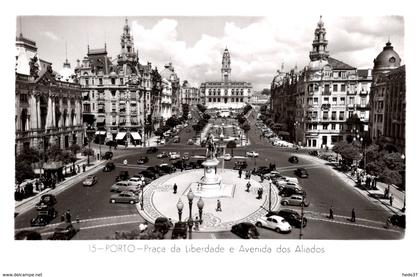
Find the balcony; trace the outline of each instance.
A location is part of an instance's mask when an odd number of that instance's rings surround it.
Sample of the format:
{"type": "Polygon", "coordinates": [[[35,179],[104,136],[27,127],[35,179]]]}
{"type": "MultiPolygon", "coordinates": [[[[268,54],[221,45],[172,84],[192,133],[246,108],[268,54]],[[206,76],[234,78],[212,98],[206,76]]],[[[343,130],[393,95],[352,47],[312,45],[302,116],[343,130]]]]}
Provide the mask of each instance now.
{"type": "Polygon", "coordinates": [[[357,91],[355,90],[347,90],[347,95],[356,95],[357,91]]]}
{"type": "Polygon", "coordinates": [[[327,103],[329,104],[322,104],[321,107],[322,110],[329,110],[331,108],[331,104],[327,103]]]}
{"type": "Polygon", "coordinates": [[[369,104],[357,104],[356,107],[356,109],[361,110],[369,110],[370,108],[369,104]]]}

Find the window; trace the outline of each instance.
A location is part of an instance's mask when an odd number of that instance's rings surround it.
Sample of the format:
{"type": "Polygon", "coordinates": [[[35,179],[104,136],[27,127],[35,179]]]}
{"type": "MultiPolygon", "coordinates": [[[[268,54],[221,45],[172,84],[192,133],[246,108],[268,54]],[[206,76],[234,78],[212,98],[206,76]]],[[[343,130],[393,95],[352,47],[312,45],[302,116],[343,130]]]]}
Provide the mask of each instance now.
{"type": "Polygon", "coordinates": [[[103,85],[103,81],[102,78],[99,78],[99,85],[103,85]]]}
{"type": "Polygon", "coordinates": [[[353,97],[349,97],[349,104],[351,105],[355,104],[354,103],[355,98],[353,97]]]}
{"type": "Polygon", "coordinates": [[[333,97],[332,100],[332,102],[335,106],[337,103],[337,97],[333,97]]]}
{"type": "Polygon", "coordinates": [[[88,86],[89,84],[89,79],[87,78],[85,78],[85,85],[88,86]]]}
{"type": "Polygon", "coordinates": [[[123,78],[120,78],[120,85],[123,85],[124,83],[123,78]]]}
{"type": "Polygon", "coordinates": [[[323,130],[328,130],[328,124],[323,124],[323,130]]]}
{"type": "Polygon", "coordinates": [[[324,97],[323,100],[324,103],[329,103],[329,97],[324,97]]]}
{"type": "Polygon", "coordinates": [[[336,130],[336,124],[331,124],[331,130],[336,130]]]}
{"type": "Polygon", "coordinates": [[[341,84],[341,91],[344,92],[345,90],[345,84],[341,84]]]}
{"type": "Polygon", "coordinates": [[[92,109],[94,112],[95,108],[95,103],[92,103],[92,109]]]}
{"type": "Polygon", "coordinates": [[[352,117],[354,112],[353,111],[349,111],[348,114],[348,118],[351,118],[352,117]]]}
{"type": "Polygon", "coordinates": [[[365,97],[361,97],[360,100],[360,104],[363,106],[365,106],[367,101],[367,98],[365,97]]]}
{"type": "Polygon", "coordinates": [[[343,105],[345,104],[345,97],[340,97],[340,104],[343,105]]]}
{"type": "Polygon", "coordinates": [[[326,93],[330,93],[330,85],[329,84],[325,84],[324,88],[324,92],[326,93]]]}
{"type": "Polygon", "coordinates": [[[313,97],[313,102],[314,104],[318,104],[318,99],[316,96],[314,99],[313,97]]]}
{"type": "Polygon", "coordinates": [[[112,112],[115,112],[116,110],[116,104],[114,101],[112,104],[112,112]]]}
{"type": "Polygon", "coordinates": [[[111,84],[114,85],[115,85],[115,78],[111,78],[111,84]]]}
{"type": "Polygon", "coordinates": [[[339,114],[339,120],[344,120],[344,111],[340,111],[339,114]]]}
{"type": "Polygon", "coordinates": [[[327,120],[328,118],[328,111],[324,111],[323,114],[323,120],[327,120]]]}
{"type": "Polygon", "coordinates": [[[331,119],[334,120],[336,120],[336,114],[337,112],[336,111],[332,111],[331,119]]]}
{"type": "Polygon", "coordinates": [[[338,91],[338,86],[339,85],[335,84],[333,86],[333,91],[336,92],[338,91]]]}

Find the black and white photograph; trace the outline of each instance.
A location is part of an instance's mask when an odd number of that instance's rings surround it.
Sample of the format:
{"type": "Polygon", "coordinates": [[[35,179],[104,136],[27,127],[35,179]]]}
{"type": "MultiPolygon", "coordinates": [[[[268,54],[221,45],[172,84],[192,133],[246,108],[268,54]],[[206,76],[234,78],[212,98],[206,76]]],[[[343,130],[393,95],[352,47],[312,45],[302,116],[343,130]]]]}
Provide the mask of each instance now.
{"type": "MultiPolygon", "coordinates": [[[[9,34],[2,40],[7,44],[9,65],[3,69],[10,84],[4,105],[8,130],[2,144],[8,150],[2,157],[7,169],[7,193],[2,196],[7,233],[1,240],[14,249],[10,257],[21,261],[0,270],[1,276],[129,276],[143,272],[149,274],[177,274],[168,268],[193,263],[195,274],[210,266],[200,267],[202,260],[226,257],[223,266],[248,263],[252,269],[217,269],[213,274],[247,276],[275,273],[269,265],[287,267],[285,272],[303,271],[301,276],[342,276],[367,275],[416,277],[420,269],[409,261],[416,233],[415,142],[406,143],[408,110],[415,111],[415,99],[407,106],[408,99],[416,95],[412,77],[418,70],[411,53],[418,45],[408,36],[413,35],[413,16],[408,7],[393,12],[386,8],[373,14],[365,12],[347,14],[314,6],[304,14],[270,2],[278,13],[269,8],[240,12],[218,10],[204,13],[186,4],[174,11],[153,9],[151,13],[126,7],[102,13],[98,11],[48,12],[15,7],[7,19],[9,34]],[[127,255],[129,261],[146,259],[138,269],[117,271],[127,255]],[[90,267],[86,259],[92,259],[92,265],[101,265],[100,273],[91,268],[87,272],[78,266],[90,267]],[[331,260],[340,270],[322,271],[322,265],[327,267],[331,260]],[[67,260],[74,270],[62,273],[67,260]],[[114,258],[116,262],[109,272],[105,265],[114,258]],[[169,267],[157,269],[174,255],[169,267]],[[339,259],[348,246],[349,255],[339,259]],[[31,259],[24,268],[16,265],[31,259]],[[395,265],[395,261],[404,261],[404,266],[395,265]],[[308,268],[300,268],[308,258],[308,268]]],[[[375,1],[377,5],[392,3],[375,1]]]]}

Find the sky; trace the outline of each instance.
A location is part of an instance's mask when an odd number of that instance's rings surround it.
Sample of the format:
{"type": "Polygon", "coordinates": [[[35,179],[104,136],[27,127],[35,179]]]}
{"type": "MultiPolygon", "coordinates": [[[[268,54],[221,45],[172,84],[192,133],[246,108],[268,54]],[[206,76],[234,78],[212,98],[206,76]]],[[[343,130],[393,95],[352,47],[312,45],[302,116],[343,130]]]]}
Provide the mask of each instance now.
{"type": "MultiPolygon", "coordinates": [[[[252,82],[255,91],[268,88],[277,71],[283,64],[286,71],[297,65],[299,70],[310,63],[309,56],[319,15],[297,17],[288,15],[279,17],[229,16],[158,16],[127,17],[134,39],[135,47],[139,53],[141,63],[150,62],[160,70],[170,61],[181,80],[187,80],[196,87],[202,82],[221,79],[220,71],[223,52],[226,46],[231,54],[232,80],[252,82]]],[[[54,70],[59,71],[66,58],[66,43],[68,59],[74,69],[77,59],[82,59],[87,53],[87,44],[92,48],[103,48],[106,41],[108,53],[114,59],[120,51],[120,37],[123,31],[125,17],[109,16],[105,17],[89,16],[17,16],[16,21],[16,35],[22,32],[24,36],[36,41],[40,58],[52,62],[54,70]]],[[[327,32],[328,48],[331,56],[358,68],[372,68],[374,59],[380,52],[389,38],[404,63],[404,16],[336,16],[325,14],[322,18],[327,32]]]]}

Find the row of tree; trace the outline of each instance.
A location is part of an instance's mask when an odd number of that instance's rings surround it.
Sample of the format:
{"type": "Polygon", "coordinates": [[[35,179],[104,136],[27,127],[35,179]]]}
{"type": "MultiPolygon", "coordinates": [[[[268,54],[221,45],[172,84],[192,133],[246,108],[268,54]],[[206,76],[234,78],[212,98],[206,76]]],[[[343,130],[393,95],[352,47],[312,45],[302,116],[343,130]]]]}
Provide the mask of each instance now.
{"type": "Polygon", "coordinates": [[[344,164],[351,165],[355,163],[361,168],[365,168],[367,173],[373,175],[378,176],[381,181],[399,186],[400,188],[405,189],[405,158],[402,154],[398,152],[396,147],[389,143],[379,142],[367,146],[357,141],[349,143],[348,141],[342,141],[336,143],[333,148],[334,152],[341,155],[344,164]]]}

